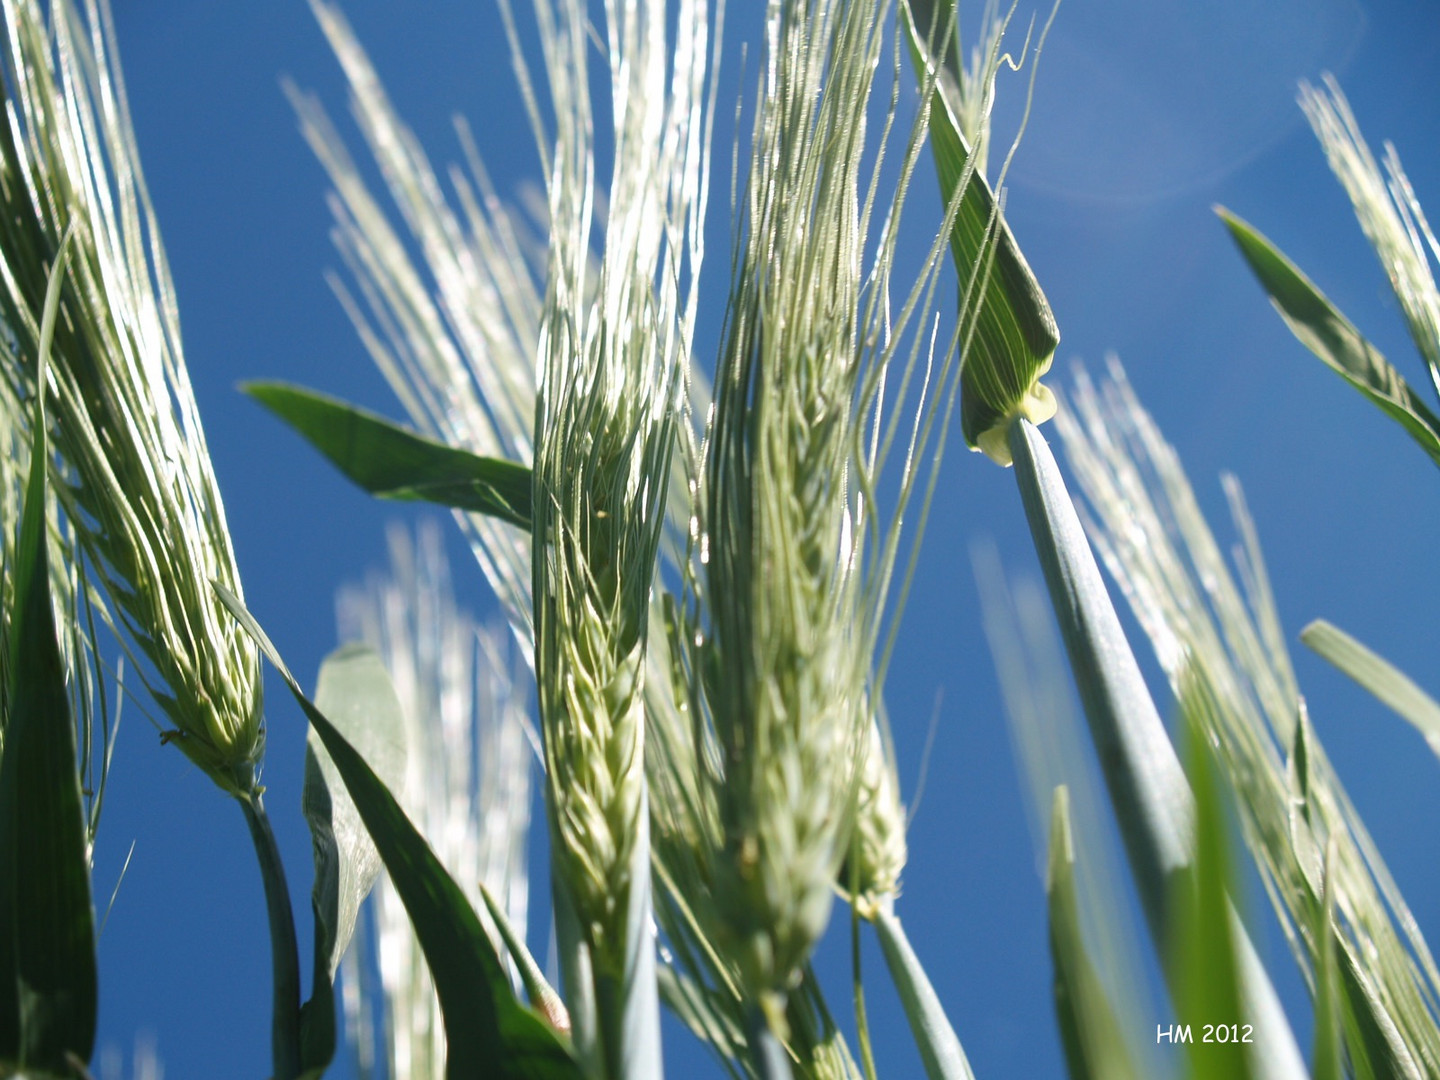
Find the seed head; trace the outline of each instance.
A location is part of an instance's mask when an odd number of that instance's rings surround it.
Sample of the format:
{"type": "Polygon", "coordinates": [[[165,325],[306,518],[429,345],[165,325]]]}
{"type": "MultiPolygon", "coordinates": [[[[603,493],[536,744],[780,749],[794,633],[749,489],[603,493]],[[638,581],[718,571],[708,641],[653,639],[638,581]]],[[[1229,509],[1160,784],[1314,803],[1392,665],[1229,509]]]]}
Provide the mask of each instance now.
{"type": "Polygon", "coordinates": [[[0,312],[11,331],[0,344],[0,367],[19,397],[33,392],[41,297],[60,237],[74,221],[74,246],[52,353],[49,388],[65,482],[56,487],[82,544],[156,679],[150,687],[173,727],[169,738],[226,790],[239,795],[253,790],[264,744],[260,671],[256,646],[219,607],[210,583],[217,581],[239,597],[241,590],[224,513],[186,371],[170,278],[142,175],[121,82],[107,3],[97,0],[80,13],[70,0],[54,0],[47,19],[35,0],[6,4],[5,76],[9,121],[0,128],[0,202],[13,227],[7,234],[0,312]]]}

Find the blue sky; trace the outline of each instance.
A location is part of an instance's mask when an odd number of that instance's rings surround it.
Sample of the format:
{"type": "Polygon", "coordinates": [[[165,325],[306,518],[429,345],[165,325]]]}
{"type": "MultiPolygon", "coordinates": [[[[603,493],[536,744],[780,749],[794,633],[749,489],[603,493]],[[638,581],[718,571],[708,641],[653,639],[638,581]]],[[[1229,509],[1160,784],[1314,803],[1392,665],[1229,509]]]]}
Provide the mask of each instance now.
{"type": "MultiPolygon", "coordinates": [[[[1416,734],[1303,651],[1295,634],[1323,614],[1386,655],[1432,690],[1440,576],[1428,541],[1440,516],[1440,480],[1420,450],[1289,338],[1210,211],[1220,201],[1265,230],[1419,387],[1427,382],[1375,261],[1293,100],[1297,79],[1336,72],[1370,141],[1394,140],[1420,199],[1440,218],[1440,122],[1434,95],[1440,62],[1440,11],[1431,0],[1208,0],[1065,0],[1040,68],[1031,123],[1010,175],[1009,220],[1052,304],[1063,335],[1055,370],[1117,351],[1143,399],[1181,455],[1220,537],[1228,537],[1217,473],[1230,468],[1246,485],[1315,725],[1426,932],[1440,936],[1440,868],[1434,861],[1440,766],[1416,734]]],[[[140,148],[176,281],[186,352],[232,526],[249,604],[304,681],[334,644],[333,591],[384,562],[384,524],[418,512],[367,500],[234,388],[240,379],[279,376],[400,414],[320,276],[338,261],[328,243],[324,177],[300,138],[277,81],[283,73],[320,92],[338,119],[346,108],[338,70],[302,0],[226,5],[118,0],[115,19],[140,148]]],[[[968,550],[975,537],[994,537],[1011,572],[1037,574],[1012,477],[957,443],[948,455],[887,692],[907,794],[913,791],[929,720],[942,693],[926,796],[914,822],[901,911],[982,1078],[1061,1074],[1050,998],[1043,887],[979,615],[968,550]]],[[[128,1048],[136,1032],[153,1032],[170,1078],[264,1076],[268,1067],[268,950],[260,882],[239,811],[132,711],[122,731],[96,859],[101,908],[132,840],[136,854],[101,939],[101,1042],[128,1048]]],[[[438,164],[460,156],[449,117],[467,115],[502,194],[540,178],[495,5],[442,0],[419,6],[353,0],[343,4],[399,107],[438,164]]],[[[298,811],[304,724],[276,679],[269,679],[268,799],[301,912],[309,886],[310,849],[298,811]]],[[[760,5],[734,0],[727,13],[717,157],[728,166],[730,105],[752,82],[741,74],[738,45],[756,40],[760,5]]],[[[918,1067],[883,978],[873,979],[870,1002],[883,1074],[912,1076],[918,1067]]],[[[728,205],[723,174],[711,203],[711,292],[699,338],[714,343],[722,316],[728,205]]],[[[1301,1031],[1309,1028],[1293,965],[1257,894],[1257,935],[1301,1031]]],[[[667,1058],[696,1075],[719,1074],[684,1032],[668,1029],[667,1058]]],[[[478,572],[458,541],[451,548],[466,603],[490,610],[478,572]]],[[[824,960],[837,1012],[848,1008],[840,934],[824,960]]],[[[1013,125],[1025,78],[1001,83],[1000,125],[1013,125]]]]}

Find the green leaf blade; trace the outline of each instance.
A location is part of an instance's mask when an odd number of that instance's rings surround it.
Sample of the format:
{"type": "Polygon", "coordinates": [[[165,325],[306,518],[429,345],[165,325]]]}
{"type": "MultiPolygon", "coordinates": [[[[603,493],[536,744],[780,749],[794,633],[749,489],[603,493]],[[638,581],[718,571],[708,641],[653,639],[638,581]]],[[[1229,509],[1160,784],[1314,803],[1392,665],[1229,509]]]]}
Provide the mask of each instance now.
{"type": "Polygon", "coordinates": [[[499,956],[468,900],[377,775],[344,736],[304,694],[261,628],[239,600],[217,583],[216,593],[281,673],[333,761],[409,915],[430,970],[445,1023],[448,1048],[446,1075],[453,1080],[583,1080],[583,1074],[566,1043],[535,1013],[516,1001],[499,956]]]}
{"type": "Polygon", "coordinates": [[[580,1073],[566,1047],[542,1021],[515,1001],[499,958],[463,893],[366,763],[313,705],[301,704],[346,782],[409,915],[430,968],[445,1019],[448,1045],[447,1076],[454,1078],[580,1078],[580,1073]]]}
{"type": "MultiPolygon", "coordinates": [[[[14,939],[13,950],[0,951],[0,979],[6,982],[0,1001],[13,993],[16,1061],[53,1070],[64,1068],[67,1051],[88,1062],[94,1047],[98,988],[83,802],[77,765],[73,725],[49,591],[49,575],[42,537],[39,554],[16,593],[18,610],[11,624],[16,636],[4,757],[0,765],[0,848],[4,861],[0,891],[0,928],[14,939]]],[[[12,1052],[9,1038],[0,1034],[0,1057],[12,1052]]],[[[0,1014],[0,1028],[7,1027],[10,1016],[0,1014]]],[[[38,468],[44,470],[44,457],[36,457],[38,468]]]]}
{"type": "MultiPolygon", "coordinates": [[[[959,201],[948,240],[959,280],[962,333],[970,335],[961,376],[961,420],[967,444],[1006,466],[1011,462],[1004,432],[1010,420],[1020,415],[1037,424],[1049,419],[1055,411],[1055,397],[1038,381],[1048,370],[1059,342],[1059,330],[1050,305],[1011,231],[987,179],[975,168],[957,117],[958,103],[950,101],[955,79],[947,69],[930,76],[929,46],[907,4],[900,8],[909,31],[912,61],[923,91],[932,78],[934,87],[929,115],[929,133],[943,201],[949,208],[959,201]]],[[[934,12],[924,5],[939,33],[955,25],[953,1],[934,12]]]]}
{"type": "MultiPolygon", "coordinates": [[[[1229,849],[1227,822],[1202,718],[1220,708],[1203,670],[1193,666],[1187,669],[1179,689],[1180,709],[1184,721],[1190,782],[1195,798],[1195,856],[1192,866],[1173,881],[1174,936],[1170,975],[1171,992],[1182,1022],[1191,1027],[1196,1039],[1190,1046],[1191,1076],[1198,1080],[1249,1080],[1256,1072],[1246,1044],[1237,1038],[1218,1039],[1219,1032],[1243,1034],[1247,1018],[1242,1001],[1242,965],[1229,896],[1235,877],[1229,849]],[[1203,1034],[1208,1027],[1215,1037],[1207,1041],[1203,1034]]],[[[1266,1038],[1266,1033],[1255,1024],[1251,1030],[1252,1041],[1266,1038]]]]}
{"type": "Polygon", "coordinates": [[[1301,631],[1301,639],[1307,646],[1410,723],[1424,736],[1434,752],[1440,757],[1440,705],[1400,670],[1341,629],[1322,619],[1314,621],[1301,631]]]}
{"type": "Polygon", "coordinates": [[[532,1005],[559,1031],[569,1032],[570,1020],[564,1001],[545,977],[538,963],[525,944],[521,932],[514,927],[504,909],[482,882],[480,892],[488,913],[509,953],[532,1005]]]}
{"type": "Polygon", "coordinates": [[[1319,956],[1315,974],[1314,1007],[1315,1028],[1312,1061],[1312,1080],[1345,1080],[1342,996],[1344,992],[1340,977],[1338,944],[1335,918],[1334,841],[1326,847],[1321,898],[1316,907],[1315,933],[1320,943],[1319,956]]]}
{"type": "Polygon", "coordinates": [[[1131,1060],[1114,1006],[1087,953],[1081,923],[1075,876],[1075,858],[1067,788],[1060,786],[1054,791],[1047,879],[1050,945],[1054,972],[1054,1001],[1070,1080],[1137,1080],[1138,1074],[1131,1060]]]}
{"type": "Polygon", "coordinates": [[[532,502],[531,469],[510,461],[480,456],[424,437],[371,412],[314,391],[279,382],[251,382],[241,388],[305,438],[355,484],[377,497],[402,501],[425,501],[492,516],[529,530],[532,502]]]}
{"type": "Polygon", "coordinates": [[[1440,466],[1440,420],[1414,393],[1404,378],[1360,333],[1282,252],[1250,225],[1220,206],[1215,209],[1287,326],[1305,346],[1380,409],[1400,424],[1433,460],[1440,466]]]}
{"type": "Polygon", "coordinates": [[[88,1063],[93,1051],[98,1007],[98,982],[85,817],[73,720],[52,602],[46,517],[49,453],[44,403],[46,372],[70,238],[68,229],[58,250],[46,293],[41,331],[30,468],[13,571],[15,575],[10,624],[8,705],[0,770],[0,1057],[24,1066],[70,1073],[69,1055],[88,1063]]]}

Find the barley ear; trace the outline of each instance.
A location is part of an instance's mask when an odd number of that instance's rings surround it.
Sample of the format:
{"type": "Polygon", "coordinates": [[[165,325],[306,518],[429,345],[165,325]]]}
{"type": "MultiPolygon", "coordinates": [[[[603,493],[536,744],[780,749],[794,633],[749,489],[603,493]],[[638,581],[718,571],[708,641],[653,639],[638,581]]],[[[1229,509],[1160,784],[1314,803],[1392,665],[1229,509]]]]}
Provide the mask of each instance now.
{"type": "Polygon", "coordinates": [[[171,283],[129,121],[107,3],[90,4],[82,12],[69,0],[55,0],[47,15],[34,0],[19,0],[5,8],[4,70],[10,122],[0,126],[0,165],[9,179],[0,196],[13,229],[7,234],[0,314],[14,333],[0,347],[0,370],[16,395],[36,391],[35,352],[46,273],[64,231],[74,226],[73,268],[64,287],[51,367],[58,450],[68,482],[56,489],[89,559],[133,642],[158,679],[150,688],[173,728],[165,735],[226,791],[243,798],[256,790],[264,733],[258,653],[219,608],[208,583],[217,578],[238,594],[240,584],[225,516],[186,370],[171,283]]]}

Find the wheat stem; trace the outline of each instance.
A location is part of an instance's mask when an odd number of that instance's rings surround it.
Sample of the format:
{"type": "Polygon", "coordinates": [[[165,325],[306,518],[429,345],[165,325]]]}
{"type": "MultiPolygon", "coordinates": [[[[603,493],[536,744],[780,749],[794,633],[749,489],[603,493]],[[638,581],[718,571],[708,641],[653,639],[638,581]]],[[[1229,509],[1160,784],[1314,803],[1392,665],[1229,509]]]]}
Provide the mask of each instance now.
{"type": "Polygon", "coordinates": [[[881,909],[872,920],[894,983],[898,992],[929,1080],[974,1080],[968,1060],[938,997],[899,920],[892,910],[881,909]]]}
{"type": "Polygon", "coordinates": [[[782,1042],[773,1031],[764,1009],[754,1004],[747,1013],[747,1035],[753,1064],[759,1080],[792,1080],[792,1072],[789,1055],[782,1042]]]}
{"type": "Polygon", "coordinates": [[[238,800],[246,818],[260,867],[265,892],[270,933],[273,981],[272,1046],[274,1080],[294,1080],[300,1075],[300,1013],[301,985],[297,939],[288,887],[276,839],[259,793],[253,793],[238,800]]]}
{"type": "MultiPolygon", "coordinates": [[[[1169,943],[1170,926],[1167,897],[1172,885],[1194,864],[1194,811],[1189,786],[1128,644],[1053,455],[1035,425],[1020,417],[1011,423],[1008,441],[1025,510],[1129,857],[1153,938],[1162,951],[1169,943]]],[[[1258,1029],[1270,1033],[1263,1044],[1255,1043],[1253,1065],[1257,1077],[1291,1078],[1307,1076],[1300,1052],[1277,996],[1245,930],[1232,912],[1244,1007],[1258,1029]]]]}

